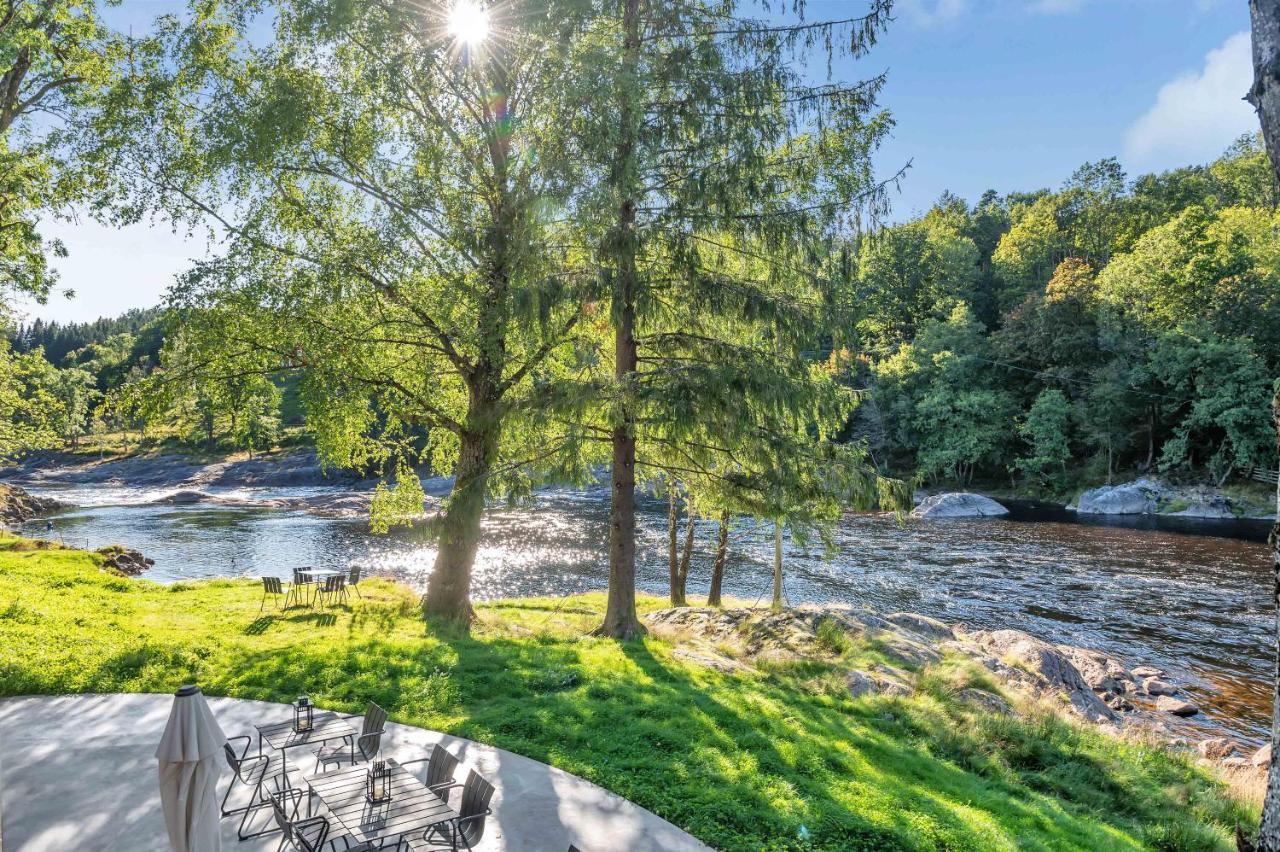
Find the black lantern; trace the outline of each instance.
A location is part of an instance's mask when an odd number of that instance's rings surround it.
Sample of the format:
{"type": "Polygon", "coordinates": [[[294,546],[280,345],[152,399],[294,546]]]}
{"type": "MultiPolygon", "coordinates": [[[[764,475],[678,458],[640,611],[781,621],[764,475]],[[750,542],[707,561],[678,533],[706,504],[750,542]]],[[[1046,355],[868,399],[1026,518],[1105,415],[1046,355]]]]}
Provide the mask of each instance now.
{"type": "Polygon", "coordinates": [[[309,733],[313,728],[313,706],[307,696],[300,696],[297,700],[294,706],[295,713],[294,726],[295,733],[309,733]]]}
{"type": "Polygon", "coordinates": [[[391,789],[392,773],[385,760],[374,760],[367,772],[367,778],[366,795],[369,802],[376,804],[385,803],[391,801],[391,789]]]}

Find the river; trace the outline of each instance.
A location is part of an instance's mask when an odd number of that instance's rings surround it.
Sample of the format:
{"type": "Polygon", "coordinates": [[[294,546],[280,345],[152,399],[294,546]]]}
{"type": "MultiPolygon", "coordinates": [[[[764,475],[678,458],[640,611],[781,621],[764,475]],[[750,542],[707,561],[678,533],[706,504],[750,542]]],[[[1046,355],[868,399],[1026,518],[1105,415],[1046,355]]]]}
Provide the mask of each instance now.
{"type": "MultiPolygon", "coordinates": [[[[896,521],[891,517],[849,515],[838,527],[835,552],[787,543],[785,593],[792,603],[832,601],[864,603],[880,611],[909,610],[978,627],[1015,627],[1049,640],[1107,651],[1134,665],[1145,662],[1169,670],[1206,712],[1200,723],[1250,742],[1262,742],[1269,726],[1272,631],[1270,562],[1261,522],[1174,522],[1108,523],[1080,524],[1068,513],[1021,504],[1009,520],[896,521]]],[[[35,490],[79,505],[54,517],[51,533],[43,520],[27,524],[24,534],[61,538],[71,545],[93,547],[122,542],[157,561],[148,578],[162,583],[221,576],[288,575],[293,566],[357,564],[423,589],[435,551],[419,531],[401,530],[385,536],[372,536],[364,523],[320,517],[296,510],[148,504],[155,494],[96,486],[35,490]]],[[[476,598],[564,594],[601,588],[606,584],[607,494],[606,490],[544,490],[532,504],[489,510],[475,572],[476,598]]],[[[734,527],[724,592],[754,601],[769,592],[772,560],[772,531],[744,520],[734,527]]],[[[666,594],[666,504],[642,499],[638,528],[638,584],[648,592],[666,594]]],[[[706,593],[715,525],[699,528],[689,591],[706,593]]],[[[238,496],[292,496],[324,489],[238,491],[238,496]]]]}

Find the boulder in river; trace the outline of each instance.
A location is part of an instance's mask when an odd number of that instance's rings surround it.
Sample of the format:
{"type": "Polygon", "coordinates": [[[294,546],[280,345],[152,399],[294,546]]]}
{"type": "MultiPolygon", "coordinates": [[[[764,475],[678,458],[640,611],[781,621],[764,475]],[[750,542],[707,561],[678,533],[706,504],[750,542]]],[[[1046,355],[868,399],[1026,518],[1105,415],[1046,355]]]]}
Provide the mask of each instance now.
{"type": "Polygon", "coordinates": [[[1196,495],[1185,507],[1175,511],[1166,511],[1161,513],[1176,517],[1210,519],[1235,519],[1236,515],[1229,501],[1220,493],[1207,493],[1200,495],[1196,495]]]}
{"type": "Polygon", "coordinates": [[[211,500],[211,496],[202,492],[188,489],[176,491],[165,495],[153,501],[154,504],[167,505],[190,505],[211,500]]]}
{"type": "Polygon", "coordinates": [[[911,513],[913,517],[928,518],[1000,517],[1009,514],[1008,509],[992,499],[983,495],[966,492],[951,492],[931,496],[924,499],[911,513]]]}
{"type": "Polygon", "coordinates": [[[1199,708],[1191,702],[1165,695],[1157,697],[1156,710],[1181,717],[1190,717],[1199,713],[1199,708]]]}
{"type": "Polygon", "coordinates": [[[1169,696],[1174,695],[1179,691],[1177,686],[1169,682],[1158,677],[1152,677],[1144,678],[1142,685],[1142,692],[1149,696],[1169,696]]]}
{"type": "Polygon", "coordinates": [[[1148,478],[1142,478],[1129,483],[1111,486],[1104,486],[1088,490],[1081,494],[1075,507],[1077,512],[1085,514],[1125,515],[1146,514],[1155,512],[1165,491],[1163,484],[1148,478]]]}

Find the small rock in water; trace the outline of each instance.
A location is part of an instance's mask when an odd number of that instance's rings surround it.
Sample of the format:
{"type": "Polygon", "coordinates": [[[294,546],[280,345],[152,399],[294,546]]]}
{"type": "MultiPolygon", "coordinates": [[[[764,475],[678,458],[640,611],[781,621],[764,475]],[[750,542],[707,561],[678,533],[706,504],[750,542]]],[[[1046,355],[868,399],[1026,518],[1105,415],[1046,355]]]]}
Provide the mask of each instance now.
{"type": "Polygon", "coordinates": [[[1199,708],[1190,702],[1172,697],[1167,695],[1161,695],[1157,698],[1156,709],[1176,716],[1185,717],[1193,716],[1199,713],[1199,708]]]}
{"type": "Polygon", "coordinates": [[[1217,760],[1229,757],[1236,751],[1237,743],[1225,737],[1214,737],[1200,741],[1196,747],[1201,756],[1210,760],[1217,760]]]}
{"type": "Polygon", "coordinates": [[[1161,670],[1155,667],[1147,665],[1134,667],[1130,672],[1131,676],[1136,680],[1142,680],[1149,677],[1162,677],[1165,673],[1161,670]]]}
{"type": "Polygon", "coordinates": [[[1255,766],[1266,767],[1270,767],[1271,759],[1272,747],[1269,743],[1256,750],[1250,758],[1250,762],[1255,766]]]}
{"type": "Polygon", "coordinates": [[[1143,679],[1142,687],[1144,694],[1151,696],[1169,696],[1174,695],[1178,692],[1178,688],[1173,684],[1154,676],[1143,679]]]}

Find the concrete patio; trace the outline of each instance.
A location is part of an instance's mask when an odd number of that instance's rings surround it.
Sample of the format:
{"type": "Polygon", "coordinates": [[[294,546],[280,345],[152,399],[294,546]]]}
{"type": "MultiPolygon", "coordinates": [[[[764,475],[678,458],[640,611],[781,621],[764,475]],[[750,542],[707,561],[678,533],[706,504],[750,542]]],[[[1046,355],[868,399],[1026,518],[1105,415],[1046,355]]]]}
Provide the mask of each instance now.
{"type": "MultiPolygon", "coordinates": [[[[157,789],[155,750],[167,718],[172,695],[33,696],[0,700],[0,851],[5,852],[149,852],[169,849],[157,789]]],[[[485,835],[478,849],[564,852],[572,842],[584,852],[614,852],[618,850],[705,850],[709,847],[659,817],[587,781],[528,758],[482,744],[408,726],[389,723],[383,754],[403,760],[426,756],[433,744],[441,742],[463,761],[459,778],[472,766],[497,787],[485,835]]],[[[226,735],[254,734],[254,725],[291,719],[288,705],[212,697],[210,704],[226,735]]],[[[275,850],[279,834],[242,842],[236,840],[237,819],[223,820],[224,851],[237,852],[275,850]]],[[[290,754],[290,763],[309,771],[313,763],[300,752],[290,754]]]]}

